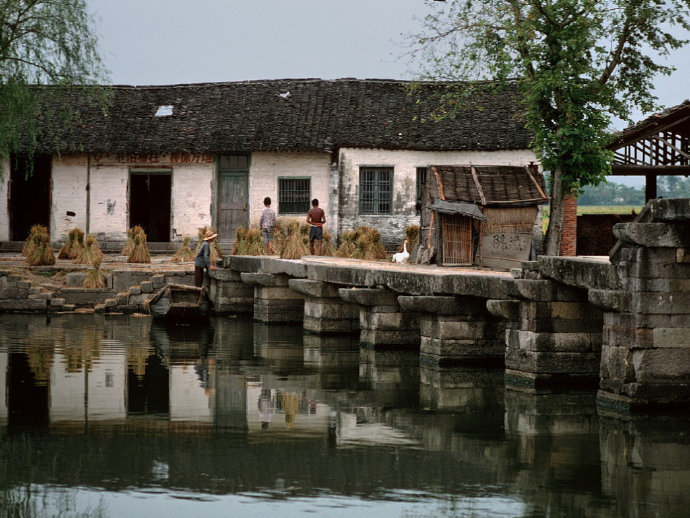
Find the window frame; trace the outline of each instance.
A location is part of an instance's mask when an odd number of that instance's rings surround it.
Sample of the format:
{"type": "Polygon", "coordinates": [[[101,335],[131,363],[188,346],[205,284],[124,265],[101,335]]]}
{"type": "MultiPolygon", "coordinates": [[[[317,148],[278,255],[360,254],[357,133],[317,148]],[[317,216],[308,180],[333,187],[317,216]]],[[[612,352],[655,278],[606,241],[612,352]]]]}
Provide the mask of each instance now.
{"type": "MultiPolygon", "coordinates": [[[[311,209],[312,189],[311,176],[279,176],[277,179],[277,187],[276,191],[277,195],[276,206],[276,211],[278,215],[287,215],[306,214],[311,209]],[[299,180],[308,181],[308,189],[307,194],[305,210],[291,211],[281,210],[281,181],[300,181],[299,180]]],[[[288,203],[302,203],[293,201],[288,203]]]]}
{"type": "Polygon", "coordinates": [[[368,165],[366,166],[359,166],[359,192],[358,207],[360,215],[383,216],[393,214],[394,184],[395,170],[394,166],[388,165],[368,165]],[[366,184],[372,184],[374,188],[370,194],[372,199],[366,201],[364,188],[366,184]],[[376,178],[372,181],[364,181],[364,175],[371,172],[376,172],[376,178]],[[366,204],[376,205],[376,209],[371,209],[365,210],[366,204]],[[389,176],[385,181],[380,178],[381,173],[385,173],[389,176]],[[387,194],[387,199],[382,199],[381,194],[387,194]],[[387,185],[388,189],[380,189],[384,184],[387,185]],[[389,206],[382,210],[381,206],[386,204],[389,206]]]}

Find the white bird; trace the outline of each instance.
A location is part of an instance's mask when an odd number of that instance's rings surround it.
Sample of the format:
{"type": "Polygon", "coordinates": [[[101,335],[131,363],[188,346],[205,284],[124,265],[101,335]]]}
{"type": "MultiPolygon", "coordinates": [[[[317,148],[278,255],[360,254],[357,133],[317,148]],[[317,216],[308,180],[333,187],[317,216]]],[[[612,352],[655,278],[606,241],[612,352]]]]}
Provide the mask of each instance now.
{"type": "Polygon", "coordinates": [[[408,262],[410,254],[407,250],[407,246],[408,240],[405,240],[404,243],[403,251],[395,254],[392,257],[392,261],[395,262],[403,264],[408,262]]]}
{"type": "Polygon", "coordinates": [[[287,92],[277,94],[283,99],[286,99],[290,97],[290,95],[291,95],[289,91],[285,91],[287,92]]]}

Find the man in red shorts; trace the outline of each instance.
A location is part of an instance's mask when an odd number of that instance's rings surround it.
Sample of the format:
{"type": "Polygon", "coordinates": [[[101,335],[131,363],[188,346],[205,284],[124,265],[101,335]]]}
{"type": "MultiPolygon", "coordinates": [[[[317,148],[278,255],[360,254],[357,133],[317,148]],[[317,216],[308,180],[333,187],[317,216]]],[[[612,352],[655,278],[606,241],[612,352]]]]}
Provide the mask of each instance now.
{"type": "Polygon", "coordinates": [[[323,225],[325,222],[325,212],[320,208],[318,199],[312,199],[312,206],[307,215],[306,221],[311,225],[309,238],[310,246],[311,255],[321,255],[322,251],[323,229],[323,225]],[[316,241],[316,254],[315,253],[315,248],[314,241],[316,241]]]}

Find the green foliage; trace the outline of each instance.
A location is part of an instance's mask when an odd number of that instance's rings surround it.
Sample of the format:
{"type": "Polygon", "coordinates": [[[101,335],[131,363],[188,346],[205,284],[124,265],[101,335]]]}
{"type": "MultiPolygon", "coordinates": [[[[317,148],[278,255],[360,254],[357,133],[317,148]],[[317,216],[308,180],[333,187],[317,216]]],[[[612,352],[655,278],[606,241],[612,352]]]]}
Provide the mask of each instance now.
{"type": "Polygon", "coordinates": [[[672,73],[673,68],[659,63],[650,54],[663,56],[687,43],[670,32],[677,26],[686,31],[690,29],[690,0],[554,0],[450,0],[444,3],[430,2],[433,12],[425,20],[425,35],[416,38],[417,53],[421,53],[426,68],[422,77],[458,81],[455,91],[445,93],[438,115],[442,117],[457,114],[478,89],[501,87],[515,81],[521,94],[526,125],[533,132],[535,151],[544,169],[551,172],[556,188],[552,202],[560,207],[563,195],[584,186],[599,184],[610,171],[611,153],[606,147],[610,141],[610,125],[614,117],[629,120],[631,110],[638,108],[647,113],[656,107],[652,89],[654,76],[672,73]]]}
{"type": "MultiPolygon", "coordinates": [[[[53,106],[42,101],[47,90],[28,85],[91,85],[104,82],[107,75],[96,49],[96,39],[92,32],[93,22],[87,11],[85,0],[1,0],[0,5],[0,159],[9,158],[12,153],[24,153],[31,155],[36,150],[39,137],[47,139],[52,136],[38,135],[35,121],[40,118],[45,126],[61,130],[66,130],[79,115],[70,110],[68,106],[53,106]]],[[[106,89],[90,89],[79,91],[79,95],[95,95],[106,107],[107,97],[106,89]]],[[[55,152],[60,152],[58,139],[51,141],[55,152]]]]}

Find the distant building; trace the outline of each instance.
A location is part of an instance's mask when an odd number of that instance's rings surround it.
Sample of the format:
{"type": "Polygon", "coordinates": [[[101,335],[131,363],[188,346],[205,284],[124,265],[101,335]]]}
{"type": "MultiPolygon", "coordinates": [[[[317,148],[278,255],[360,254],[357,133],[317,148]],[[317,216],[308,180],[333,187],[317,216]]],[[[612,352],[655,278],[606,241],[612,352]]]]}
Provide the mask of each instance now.
{"type": "Polygon", "coordinates": [[[0,208],[0,241],[24,241],[32,224],[48,225],[53,241],[63,241],[74,226],[97,235],[101,243],[125,241],[127,228],[143,225],[151,242],[180,241],[186,234],[195,238],[200,227],[215,226],[222,241],[232,241],[238,227],[258,223],[264,196],[271,196],[278,216],[305,219],[312,198],[318,198],[327,218],[326,229],[335,235],[364,224],[380,229],[384,243],[391,248],[399,244],[406,226],[420,223],[416,203],[420,196],[422,180],[430,164],[475,164],[524,166],[537,159],[529,148],[530,136],[519,113],[515,87],[480,95],[455,118],[432,122],[432,111],[439,106],[435,95],[450,87],[444,83],[425,83],[411,94],[407,82],[388,80],[332,80],[306,79],[161,86],[113,86],[112,103],[107,114],[89,99],[56,87],[45,88],[45,113],[54,103],[67,106],[79,113],[79,123],[55,133],[42,115],[39,125],[38,153],[33,160],[33,177],[25,179],[25,164],[21,159],[2,164],[5,169],[0,188],[0,197],[9,201],[0,208]],[[52,152],[59,141],[60,155],[52,152]]]}

